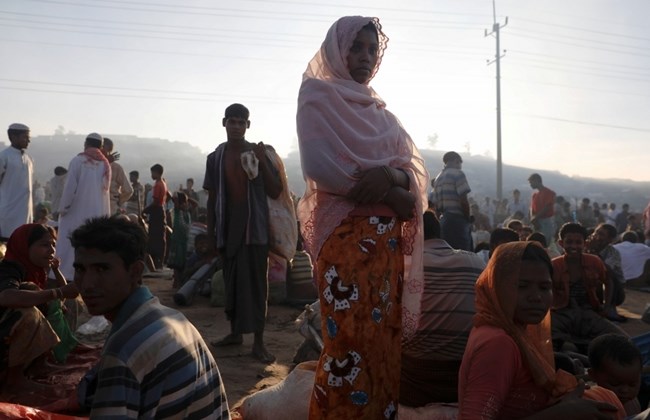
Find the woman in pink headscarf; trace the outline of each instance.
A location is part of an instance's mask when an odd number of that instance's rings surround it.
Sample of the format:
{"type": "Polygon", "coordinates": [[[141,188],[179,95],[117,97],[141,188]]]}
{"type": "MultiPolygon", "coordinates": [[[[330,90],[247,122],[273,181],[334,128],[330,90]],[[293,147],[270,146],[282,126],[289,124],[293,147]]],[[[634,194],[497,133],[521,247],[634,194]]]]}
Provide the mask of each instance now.
{"type": "Polygon", "coordinates": [[[322,311],[324,348],[319,362],[310,408],[310,418],[390,418],[396,414],[399,392],[401,339],[415,331],[422,287],[422,216],[426,201],[426,184],[428,177],[423,161],[413,142],[396,117],[386,109],[386,104],[368,84],[377,71],[388,41],[377,18],[355,16],[341,18],[332,25],[320,49],[309,63],[299,93],[297,123],[302,166],[307,186],[298,209],[305,246],[315,262],[315,274],[322,311]]]}

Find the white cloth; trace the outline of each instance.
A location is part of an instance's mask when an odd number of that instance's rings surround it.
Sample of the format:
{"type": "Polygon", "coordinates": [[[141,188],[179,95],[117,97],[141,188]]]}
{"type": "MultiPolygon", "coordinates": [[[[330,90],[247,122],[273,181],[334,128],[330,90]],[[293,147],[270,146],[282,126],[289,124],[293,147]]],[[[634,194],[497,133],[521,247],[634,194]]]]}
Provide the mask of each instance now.
{"type": "Polygon", "coordinates": [[[63,190],[67,176],[67,173],[62,175],[56,175],[50,179],[50,194],[51,208],[52,212],[58,212],[59,207],[62,194],[63,194],[63,190]]]}
{"type": "Polygon", "coordinates": [[[116,162],[111,162],[110,203],[110,214],[112,215],[117,213],[132,195],[133,193],[133,188],[122,166],[116,162]]]}
{"type": "Polygon", "coordinates": [[[523,220],[527,220],[529,211],[529,204],[524,201],[520,199],[519,202],[515,203],[514,200],[507,205],[507,210],[508,216],[513,216],[518,210],[523,216],[523,220]]]}
{"type": "Polygon", "coordinates": [[[33,159],[25,152],[11,146],[0,152],[0,236],[8,238],[16,228],[26,223],[31,223],[33,219],[32,185],[33,169],[33,159]]]}
{"type": "Polygon", "coordinates": [[[45,189],[41,186],[40,185],[34,189],[33,190],[33,204],[37,206],[41,204],[45,201],[45,189]]]}
{"type": "Polygon", "coordinates": [[[618,210],[614,209],[614,210],[611,209],[607,211],[605,223],[615,226],[616,226],[616,218],[620,212],[620,210],[618,210]]]}
{"type": "Polygon", "coordinates": [[[69,165],[67,177],[59,207],[59,226],[58,239],[56,248],[57,254],[61,261],[60,266],[61,271],[68,280],[72,280],[74,276],[73,264],[74,260],[74,252],[69,239],[69,235],[89,218],[109,215],[110,210],[109,193],[104,187],[105,177],[111,174],[105,174],[106,168],[103,162],[91,159],[83,155],[78,155],[72,159],[69,165]]]}
{"type": "Polygon", "coordinates": [[[626,281],[632,279],[639,277],[643,272],[644,265],[646,260],[650,259],[650,247],[641,243],[633,243],[625,241],[612,246],[619,251],[621,258],[621,262],[623,274],[626,281]]]}

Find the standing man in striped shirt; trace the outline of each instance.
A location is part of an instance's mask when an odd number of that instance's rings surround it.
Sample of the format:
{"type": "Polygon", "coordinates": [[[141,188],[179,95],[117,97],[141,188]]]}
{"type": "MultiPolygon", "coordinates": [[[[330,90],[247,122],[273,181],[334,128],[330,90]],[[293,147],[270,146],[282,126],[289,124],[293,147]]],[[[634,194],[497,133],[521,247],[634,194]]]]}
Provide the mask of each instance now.
{"type": "Polygon", "coordinates": [[[436,214],[440,220],[441,236],[452,248],[473,251],[471,232],[470,208],[467,193],[472,192],[462,168],[462,158],[457,152],[451,151],[444,154],[443,158],[444,168],[436,177],[434,181],[434,195],[436,214]]]}
{"type": "Polygon", "coordinates": [[[141,282],[147,243],[146,233],[140,226],[117,217],[101,217],[89,220],[71,234],[71,243],[75,250],[75,282],[91,315],[103,315],[112,322],[112,328],[106,341],[100,362],[80,381],[77,396],[79,406],[90,410],[90,418],[146,419],[155,418],[229,419],[228,403],[217,365],[201,335],[182,313],[161,304],[141,282]]]}

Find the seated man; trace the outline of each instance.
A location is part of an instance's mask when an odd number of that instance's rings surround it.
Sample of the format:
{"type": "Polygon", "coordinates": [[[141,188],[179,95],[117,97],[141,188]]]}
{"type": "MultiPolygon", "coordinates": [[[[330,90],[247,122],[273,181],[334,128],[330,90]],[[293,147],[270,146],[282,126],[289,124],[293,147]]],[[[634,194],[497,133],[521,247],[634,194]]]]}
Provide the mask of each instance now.
{"type": "Polygon", "coordinates": [[[432,402],[458,402],[458,373],[474,315],[474,286],[485,265],[480,256],[470,252],[452,249],[446,241],[440,239],[440,225],[432,212],[424,212],[424,233],[425,237],[423,258],[425,283],[420,317],[416,334],[403,344],[400,393],[400,403],[414,407],[423,406],[432,402]]]}
{"type": "Polygon", "coordinates": [[[617,313],[615,308],[623,303],[625,299],[625,291],[623,286],[625,281],[622,267],[621,256],[618,250],[612,245],[617,237],[617,228],[610,224],[601,223],[596,228],[594,232],[589,238],[587,242],[587,248],[588,252],[599,256],[605,265],[613,287],[612,296],[612,307],[606,315],[610,320],[615,321],[624,322],[626,319],[617,313]]]}
{"type": "Polygon", "coordinates": [[[229,418],[228,404],[218,368],[210,351],[197,330],[180,312],[162,305],[141,282],[148,237],[140,226],[118,218],[101,217],[89,220],[71,234],[71,243],[75,250],[75,282],[91,315],[104,315],[113,325],[105,344],[101,359],[79,384],[78,403],[90,412],[90,418],[229,418]]]}
{"type": "Polygon", "coordinates": [[[560,245],[565,251],[564,255],[552,259],[553,269],[553,302],[551,315],[552,319],[552,337],[555,350],[575,351],[586,353],[586,347],[593,338],[606,333],[628,335],[604,317],[611,308],[612,298],[612,287],[611,282],[606,273],[605,266],[598,256],[583,253],[587,233],[585,228],[577,223],[570,222],[564,224],[560,230],[560,245]],[[602,291],[604,286],[604,302],[599,297],[599,290],[602,291]]]}
{"type": "Polygon", "coordinates": [[[518,241],[519,239],[517,232],[509,228],[495,228],[490,235],[489,245],[488,249],[484,249],[476,250],[476,254],[487,264],[487,263],[494,252],[497,246],[505,243],[518,241]]]}
{"type": "Polygon", "coordinates": [[[642,243],[638,243],[638,237],[636,233],[632,231],[626,231],[622,237],[622,242],[614,245],[614,247],[620,254],[623,274],[625,279],[625,286],[630,287],[650,287],[650,247],[642,243]]]}
{"type": "Polygon", "coordinates": [[[492,227],[488,216],[480,211],[479,205],[475,203],[470,206],[471,213],[473,217],[473,227],[474,231],[485,231],[490,232],[492,229],[492,227]]]}

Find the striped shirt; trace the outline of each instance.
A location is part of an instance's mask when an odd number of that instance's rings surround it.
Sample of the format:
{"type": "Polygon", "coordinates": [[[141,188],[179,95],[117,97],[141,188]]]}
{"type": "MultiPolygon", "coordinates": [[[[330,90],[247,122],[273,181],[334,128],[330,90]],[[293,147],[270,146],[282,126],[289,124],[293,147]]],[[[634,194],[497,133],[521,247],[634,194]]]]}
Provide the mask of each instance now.
{"type": "Polygon", "coordinates": [[[115,319],[99,363],[82,379],[78,389],[79,405],[90,410],[90,418],[116,419],[229,419],[228,403],[217,365],[208,348],[196,328],[179,312],[160,304],[158,298],[154,298],[146,287],[140,287],[124,302],[115,319]]]}
{"type": "Polygon", "coordinates": [[[460,196],[472,192],[464,173],[461,169],[445,167],[434,180],[433,191],[434,204],[440,213],[447,213],[464,214],[460,202],[460,196]]]}
{"type": "Polygon", "coordinates": [[[421,307],[421,312],[416,334],[407,342],[403,343],[402,351],[405,355],[424,360],[461,361],[470,331],[473,326],[475,287],[476,280],[485,267],[483,259],[475,253],[453,249],[444,240],[438,239],[425,240],[423,253],[424,275],[424,288],[421,307]]]}

